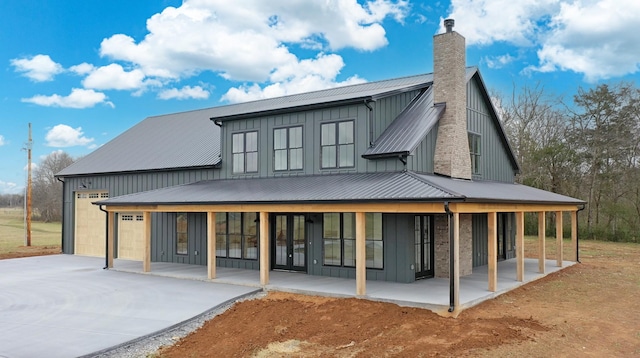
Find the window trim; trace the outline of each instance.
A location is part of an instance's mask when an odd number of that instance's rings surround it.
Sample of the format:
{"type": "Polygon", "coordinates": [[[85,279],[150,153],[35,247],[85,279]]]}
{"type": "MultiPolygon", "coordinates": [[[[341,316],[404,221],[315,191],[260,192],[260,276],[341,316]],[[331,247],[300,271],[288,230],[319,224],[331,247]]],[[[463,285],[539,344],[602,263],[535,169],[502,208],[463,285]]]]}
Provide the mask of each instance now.
{"type": "Polygon", "coordinates": [[[300,171],[304,170],[304,125],[292,125],[289,126],[273,128],[273,141],[272,145],[273,149],[273,172],[300,171]],[[293,169],[291,167],[291,153],[293,149],[300,149],[302,152],[302,160],[301,167],[293,169]],[[292,148],[290,141],[290,130],[300,128],[301,133],[301,137],[300,139],[301,143],[299,147],[292,148]],[[286,151],[286,169],[276,169],[276,151],[286,151]],[[284,148],[276,149],[275,136],[276,131],[280,130],[284,130],[285,132],[286,144],[284,148]]]}
{"type": "Polygon", "coordinates": [[[320,124],[320,141],[319,139],[320,147],[320,170],[332,169],[355,168],[356,164],[356,140],[355,119],[347,119],[345,120],[329,121],[320,124]],[[350,145],[353,146],[352,165],[340,166],[340,146],[350,145]],[[340,136],[340,123],[351,123],[352,127],[351,135],[352,137],[352,142],[340,144],[339,142],[340,136]],[[326,147],[335,147],[335,166],[324,166],[323,161],[323,149],[326,147]],[[335,125],[333,137],[333,144],[327,145],[323,145],[323,126],[332,124],[335,125]]]}
{"type": "Polygon", "coordinates": [[[249,130],[247,131],[236,132],[231,134],[231,166],[232,166],[231,170],[233,175],[240,174],[250,174],[259,172],[259,130],[249,130]],[[256,138],[256,147],[255,151],[247,151],[247,135],[255,132],[256,138]],[[248,159],[249,155],[254,153],[256,154],[256,171],[247,171],[248,163],[248,159]],[[237,135],[242,135],[242,150],[237,152],[234,151],[234,141],[237,135]],[[242,155],[243,163],[241,170],[237,170],[235,163],[235,155],[242,155]]]}

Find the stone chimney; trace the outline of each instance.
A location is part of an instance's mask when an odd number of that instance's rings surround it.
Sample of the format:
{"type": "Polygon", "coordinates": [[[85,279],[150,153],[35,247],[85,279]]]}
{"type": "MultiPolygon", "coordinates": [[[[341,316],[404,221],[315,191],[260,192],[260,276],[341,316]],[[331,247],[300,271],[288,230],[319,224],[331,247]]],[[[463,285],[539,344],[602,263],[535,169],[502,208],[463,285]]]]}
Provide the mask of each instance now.
{"type": "Polygon", "coordinates": [[[433,52],[434,58],[433,81],[434,103],[446,103],[446,108],[439,122],[434,158],[434,173],[454,178],[471,179],[471,164],[468,140],[466,104],[466,69],[465,38],[453,30],[454,19],[445,19],[444,24],[447,32],[433,36],[433,52]]]}

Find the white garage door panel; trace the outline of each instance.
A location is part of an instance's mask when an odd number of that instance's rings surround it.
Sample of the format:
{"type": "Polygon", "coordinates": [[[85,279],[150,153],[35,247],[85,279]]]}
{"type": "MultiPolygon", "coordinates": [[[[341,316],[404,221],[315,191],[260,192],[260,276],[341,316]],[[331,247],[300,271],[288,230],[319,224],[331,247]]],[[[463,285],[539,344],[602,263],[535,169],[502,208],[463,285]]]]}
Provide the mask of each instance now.
{"type": "Polygon", "coordinates": [[[108,192],[98,191],[100,192],[80,192],[76,193],[75,206],[75,224],[74,251],[76,255],[95,256],[105,256],[106,224],[106,214],[100,210],[98,206],[91,203],[103,199],[108,198],[108,192]]]}
{"type": "Polygon", "coordinates": [[[118,258],[124,259],[139,260],[143,260],[144,244],[144,221],[142,213],[119,213],[118,232],[118,258]]]}

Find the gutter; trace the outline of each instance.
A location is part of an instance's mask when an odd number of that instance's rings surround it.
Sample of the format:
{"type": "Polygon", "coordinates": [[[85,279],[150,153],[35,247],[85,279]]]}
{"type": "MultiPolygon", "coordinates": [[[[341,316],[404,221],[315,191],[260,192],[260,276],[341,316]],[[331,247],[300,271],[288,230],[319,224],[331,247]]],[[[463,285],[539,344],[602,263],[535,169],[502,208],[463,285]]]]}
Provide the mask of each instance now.
{"type": "Polygon", "coordinates": [[[66,225],[64,224],[65,222],[65,208],[66,192],[66,188],[65,181],[60,178],[62,177],[56,177],[57,180],[62,183],[63,186],[62,191],[62,208],[61,215],[62,213],[61,221],[62,219],[61,240],[61,252],[64,253],[65,251],[65,244],[64,246],[65,240],[65,229],[66,225]]]}
{"type": "Polygon", "coordinates": [[[371,99],[365,99],[363,102],[365,106],[369,109],[369,119],[368,123],[369,127],[369,147],[372,147],[374,144],[374,135],[373,124],[374,120],[373,113],[373,108],[369,103],[374,101],[371,99]]]}
{"type": "Polygon", "coordinates": [[[449,262],[450,266],[449,271],[449,300],[450,304],[449,307],[448,312],[453,312],[455,309],[455,293],[454,276],[455,267],[453,255],[454,247],[454,241],[453,218],[453,212],[449,208],[449,203],[447,200],[444,204],[444,209],[448,216],[449,236],[449,262]]]}
{"type": "Polygon", "coordinates": [[[109,256],[108,258],[109,253],[109,249],[108,240],[109,232],[108,227],[109,229],[109,224],[108,219],[109,221],[108,211],[107,211],[103,209],[103,205],[99,205],[99,210],[104,212],[106,216],[105,238],[105,267],[102,268],[107,271],[109,264],[109,256]]]}
{"type": "Polygon", "coordinates": [[[578,215],[580,211],[584,210],[586,208],[586,204],[582,204],[582,208],[578,209],[576,213],[576,261],[579,263],[581,263],[579,259],[579,219],[578,215]]]}

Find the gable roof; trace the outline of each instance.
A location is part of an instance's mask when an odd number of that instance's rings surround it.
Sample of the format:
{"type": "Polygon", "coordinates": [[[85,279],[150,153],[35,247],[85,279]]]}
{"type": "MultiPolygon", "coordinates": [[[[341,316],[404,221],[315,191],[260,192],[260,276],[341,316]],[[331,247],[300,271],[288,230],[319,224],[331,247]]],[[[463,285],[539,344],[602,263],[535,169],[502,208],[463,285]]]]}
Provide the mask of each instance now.
{"type": "Polygon", "coordinates": [[[120,196],[98,201],[94,204],[123,206],[140,205],[194,205],[282,203],[315,203],[409,201],[432,202],[454,201],[483,202],[565,204],[585,204],[580,200],[518,184],[500,182],[459,180],[440,176],[404,171],[398,172],[359,173],[239,179],[210,180],[120,196]]]}

